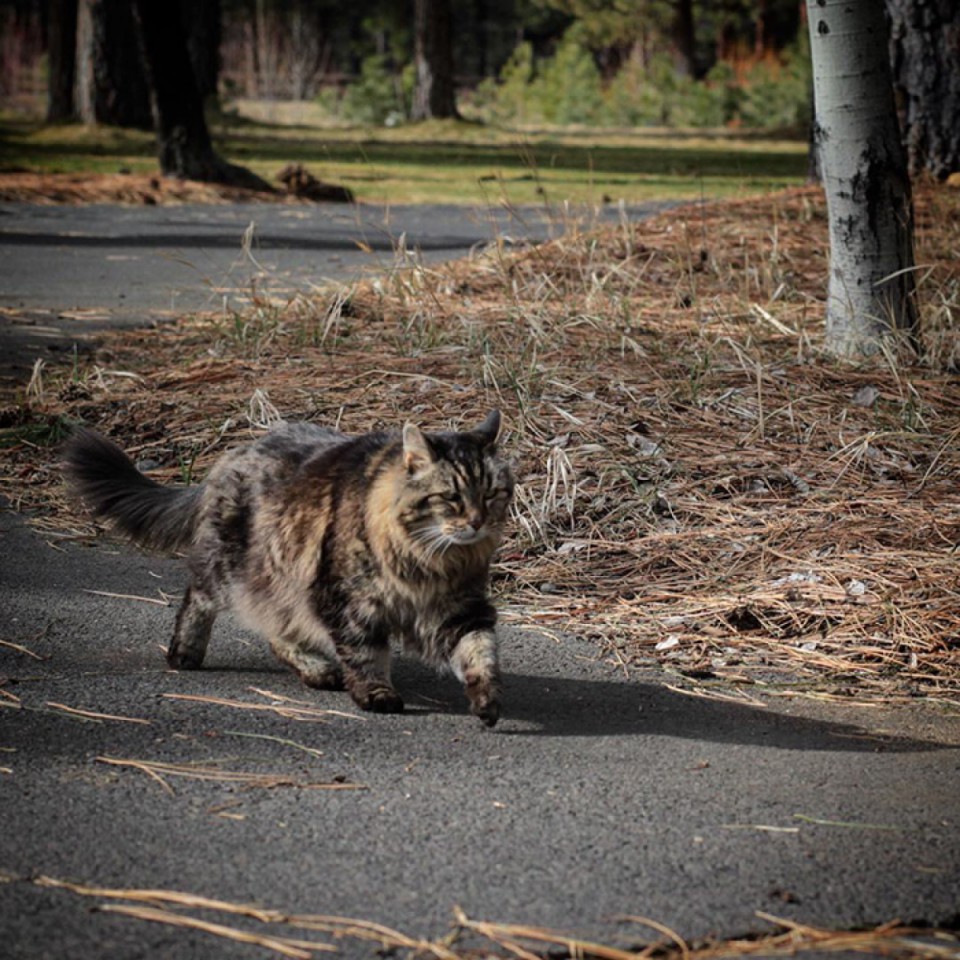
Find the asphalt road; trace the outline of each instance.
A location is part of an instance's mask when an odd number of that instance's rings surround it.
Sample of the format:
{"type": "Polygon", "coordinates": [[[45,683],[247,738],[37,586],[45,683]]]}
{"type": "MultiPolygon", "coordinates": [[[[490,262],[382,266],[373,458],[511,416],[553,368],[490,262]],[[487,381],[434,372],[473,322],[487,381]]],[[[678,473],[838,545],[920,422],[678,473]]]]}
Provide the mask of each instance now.
{"type": "MultiPolygon", "coordinates": [[[[268,956],[267,950],[213,933],[102,910],[119,902],[41,885],[43,875],[101,888],[161,888],[291,912],[339,915],[377,921],[418,936],[443,936],[458,905],[472,918],[548,926],[625,945],[657,935],[618,917],[643,915],[688,937],[765,929],[757,911],[826,926],[876,924],[895,918],[943,925],[956,920],[960,885],[960,717],[926,701],[904,708],[842,706],[762,696],[765,706],[702,699],[674,692],[660,672],[625,675],[576,635],[547,636],[524,627],[523,610],[504,610],[505,719],[491,732],[468,714],[458,686],[413,663],[402,662],[396,678],[409,710],[402,716],[359,716],[345,694],[305,691],[256,638],[227,619],[220,623],[204,671],[175,674],[162,659],[185,578],[178,561],[146,557],[108,540],[89,545],[34,531],[9,509],[0,516],[0,955],[11,960],[173,958],[181,960],[268,956]],[[281,696],[344,712],[321,723],[210,702],[211,698],[282,707],[281,696]],[[278,776],[252,783],[187,778],[209,769],[278,776]],[[162,781],[122,761],[177,764],[162,781]],[[64,708],[127,718],[92,720],[64,708]]],[[[190,916],[266,934],[305,937],[302,931],[196,908],[190,916]]],[[[51,247],[36,243],[21,270],[46,270],[50,288],[57,282],[51,247]]],[[[123,292],[127,275],[106,267],[90,302],[123,292]]],[[[372,957],[374,945],[349,937],[336,943],[346,957],[372,957]]],[[[151,256],[152,246],[77,244],[77,248],[151,256]]],[[[3,261],[5,282],[27,283],[3,261]]]]}

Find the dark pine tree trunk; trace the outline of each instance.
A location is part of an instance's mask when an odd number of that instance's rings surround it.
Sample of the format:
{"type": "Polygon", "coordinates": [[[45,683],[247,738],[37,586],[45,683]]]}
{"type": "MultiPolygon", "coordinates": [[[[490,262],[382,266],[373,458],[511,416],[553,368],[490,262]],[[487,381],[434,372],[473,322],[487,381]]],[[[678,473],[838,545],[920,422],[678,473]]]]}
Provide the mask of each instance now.
{"type": "Polygon", "coordinates": [[[262,190],[273,189],[264,181],[247,169],[227,163],[214,150],[205,119],[201,97],[189,61],[186,35],[177,6],[172,9],[164,0],[135,0],[134,6],[154,104],[159,159],[162,175],[180,178],[222,183],[262,190]]]}
{"type": "Polygon", "coordinates": [[[685,76],[692,77],[697,76],[697,69],[695,61],[695,23],[693,9],[693,0],[679,0],[676,4],[672,29],[673,36],[674,62],[677,71],[685,76]]]}
{"type": "Polygon", "coordinates": [[[412,113],[413,119],[418,120],[433,118],[454,118],[459,116],[456,106],[454,88],[450,0],[414,0],[415,61],[416,77],[412,113]]]}
{"type": "Polygon", "coordinates": [[[222,35],[221,10],[221,0],[180,0],[180,10],[186,32],[189,56],[198,90],[203,103],[216,102],[218,95],[218,86],[220,67],[220,51],[222,35]]]}
{"type": "Polygon", "coordinates": [[[952,172],[960,171],[960,5],[954,0],[885,0],[891,23],[890,53],[895,87],[898,95],[903,133],[911,174],[926,170],[939,179],[944,179],[952,172]]]}
{"type": "Polygon", "coordinates": [[[47,122],[58,122],[74,119],[76,115],[74,92],[76,72],[77,20],[77,0],[50,0],[48,28],[48,89],[47,122]]]}
{"type": "Polygon", "coordinates": [[[85,123],[105,124],[149,130],[153,127],[148,85],[136,40],[132,10],[127,0],[79,0],[77,23],[76,104],[80,117],[85,123]]]}

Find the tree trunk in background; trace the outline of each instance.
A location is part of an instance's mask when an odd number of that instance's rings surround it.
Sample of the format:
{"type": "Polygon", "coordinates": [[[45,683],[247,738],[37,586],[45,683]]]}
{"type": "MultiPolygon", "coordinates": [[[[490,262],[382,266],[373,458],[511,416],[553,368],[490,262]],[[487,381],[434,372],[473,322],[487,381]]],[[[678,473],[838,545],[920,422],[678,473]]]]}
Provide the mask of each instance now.
{"type": "Polygon", "coordinates": [[[77,27],[77,0],[50,0],[48,30],[48,85],[47,122],[59,122],[74,119],[76,115],[74,92],[76,75],[77,27]]]}
{"type": "Polygon", "coordinates": [[[414,0],[415,63],[416,77],[412,111],[412,119],[419,120],[434,118],[458,118],[454,89],[450,0],[414,0]]]}
{"type": "Polygon", "coordinates": [[[221,24],[221,0],[180,0],[180,11],[186,34],[189,57],[202,103],[216,102],[218,97],[218,86],[220,67],[220,51],[222,35],[221,24]]]}
{"type": "Polygon", "coordinates": [[[272,100],[276,95],[276,87],[277,65],[279,57],[274,27],[276,11],[268,8],[267,0],[256,0],[255,34],[256,38],[256,59],[258,74],[259,96],[272,100]]]}
{"type": "Polygon", "coordinates": [[[324,11],[306,0],[294,0],[288,15],[289,43],[287,56],[288,86],[289,95],[295,100],[307,100],[315,95],[318,78],[324,73],[331,54],[331,45],[324,11]]]}
{"type": "Polygon", "coordinates": [[[875,353],[884,337],[898,330],[912,334],[916,326],[914,295],[913,222],[911,191],[896,115],[887,50],[887,30],[882,5],[870,0],[806,0],[813,62],[816,138],[828,209],[830,240],[830,265],[826,325],[826,347],[839,356],[875,353]]]}
{"type": "Polygon", "coordinates": [[[684,76],[697,77],[697,70],[695,60],[695,23],[693,9],[693,0],[679,0],[676,4],[672,31],[673,35],[674,65],[677,71],[684,76]]]}
{"type": "Polygon", "coordinates": [[[76,105],[81,121],[93,124],[106,124],[148,130],[153,128],[148,86],[137,43],[131,6],[124,0],[80,0],[77,14],[76,105]]]}
{"type": "Polygon", "coordinates": [[[955,0],[885,0],[891,20],[890,58],[893,67],[894,81],[901,103],[901,114],[909,168],[913,174],[925,170],[938,179],[944,179],[952,172],[960,171],[960,7],[955,0]]]}
{"type": "Polygon", "coordinates": [[[135,0],[134,6],[156,114],[157,143],[161,172],[166,176],[221,183],[261,190],[272,189],[265,181],[246,169],[227,163],[214,151],[205,119],[201,98],[189,64],[186,35],[177,6],[172,10],[166,0],[135,0]]]}

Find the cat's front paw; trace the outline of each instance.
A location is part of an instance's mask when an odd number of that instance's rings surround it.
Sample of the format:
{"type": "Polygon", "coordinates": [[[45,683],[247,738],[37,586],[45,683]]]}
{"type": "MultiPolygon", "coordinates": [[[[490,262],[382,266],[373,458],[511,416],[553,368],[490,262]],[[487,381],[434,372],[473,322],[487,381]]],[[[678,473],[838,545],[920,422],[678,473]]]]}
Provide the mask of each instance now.
{"type": "Polygon", "coordinates": [[[501,710],[498,684],[490,677],[481,677],[474,679],[468,676],[465,691],[470,704],[471,712],[481,720],[486,726],[491,727],[495,726],[499,719],[501,710]]]}
{"type": "Polygon", "coordinates": [[[166,657],[167,663],[170,668],[174,670],[196,670],[201,668],[204,657],[204,653],[186,649],[184,650],[178,649],[171,645],[167,652],[166,657]]]}
{"type": "Polygon", "coordinates": [[[471,712],[481,720],[486,726],[491,728],[496,725],[500,717],[500,703],[498,699],[489,699],[484,702],[471,702],[471,712]]]}
{"type": "Polygon", "coordinates": [[[310,670],[302,669],[298,671],[299,676],[304,685],[314,689],[334,691],[340,691],[346,688],[342,672],[334,667],[327,667],[310,670]]]}
{"type": "Polygon", "coordinates": [[[361,694],[351,691],[354,700],[360,708],[366,711],[377,713],[402,713],[404,709],[404,702],[397,692],[391,688],[383,686],[369,688],[361,694]]]}

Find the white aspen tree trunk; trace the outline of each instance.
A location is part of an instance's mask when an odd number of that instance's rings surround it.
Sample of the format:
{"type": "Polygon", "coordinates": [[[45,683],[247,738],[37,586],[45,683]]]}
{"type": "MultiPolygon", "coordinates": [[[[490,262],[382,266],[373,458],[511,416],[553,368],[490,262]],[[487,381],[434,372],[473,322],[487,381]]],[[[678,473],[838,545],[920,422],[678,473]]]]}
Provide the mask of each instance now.
{"type": "Polygon", "coordinates": [[[868,355],[878,350],[883,339],[899,331],[912,339],[917,322],[914,299],[912,199],[892,89],[883,3],[878,0],[806,0],[813,66],[816,120],[814,135],[828,207],[830,246],[830,264],[826,321],[826,347],[839,356],[868,355]]]}

